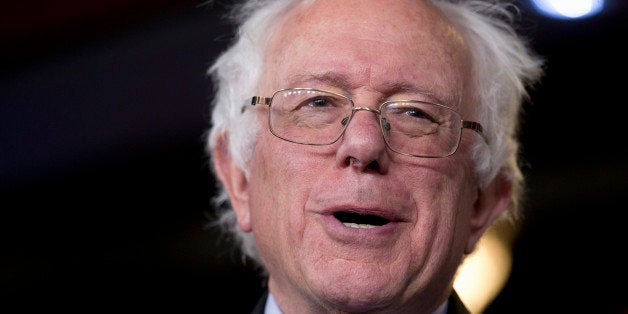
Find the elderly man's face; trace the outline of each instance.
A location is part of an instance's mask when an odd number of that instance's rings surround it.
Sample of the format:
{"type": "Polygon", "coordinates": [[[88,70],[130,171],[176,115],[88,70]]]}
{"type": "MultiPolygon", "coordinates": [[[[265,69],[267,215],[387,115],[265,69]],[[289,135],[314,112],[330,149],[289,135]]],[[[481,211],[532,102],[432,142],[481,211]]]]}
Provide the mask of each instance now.
{"type": "MultiPolygon", "coordinates": [[[[357,111],[341,139],[330,146],[308,146],[287,142],[272,135],[268,129],[268,107],[258,106],[254,110],[262,126],[250,166],[250,177],[233,169],[232,177],[241,176],[229,185],[240,228],[254,233],[261,256],[270,274],[269,287],[282,306],[306,306],[338,307],[348,310],[360,310],[368,306],[381,307],[391,304],[413,305],[417,296],[427,306],[435,307],[443,300],[463,254],[471,250],[489,219],[481,209],[482,197],[472,171],[470,148],[472,141],[481,139],[474,132],[464,131],[459,151],[452,157],[431,159],[403,156],[387,149],[374,112],[357,111]]],[[[357,106],[377,109],[380,103],[387,100],[412,99],[441,103],[456,109],[468,119],[473,119],[472,100],[469,95],[470,67],[467,48],[457,32],[431,6],[415,1],[317,1],[288,15],[272,38],[267,52],[258,95],[271,96],[276,89],[302,87],[328,90],[350,96],[357,106]]]]}

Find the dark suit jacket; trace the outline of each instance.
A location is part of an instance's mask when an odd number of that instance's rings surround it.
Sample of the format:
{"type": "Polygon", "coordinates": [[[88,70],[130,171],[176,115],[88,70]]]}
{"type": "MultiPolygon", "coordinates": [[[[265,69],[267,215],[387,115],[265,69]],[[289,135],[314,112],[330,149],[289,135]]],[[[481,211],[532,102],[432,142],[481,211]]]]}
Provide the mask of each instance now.
{"type": "MultiPolygon", "coordinates": [[[[448,300],[448,307],[447,314],[470,314],[469,310],[465,306],[455,291],[453,291],[448,300]]],[[[264,310],[265,306],[268,296],[268,291],[266,290],[258,301],[251,314],[264,314],[264,310]]]]}

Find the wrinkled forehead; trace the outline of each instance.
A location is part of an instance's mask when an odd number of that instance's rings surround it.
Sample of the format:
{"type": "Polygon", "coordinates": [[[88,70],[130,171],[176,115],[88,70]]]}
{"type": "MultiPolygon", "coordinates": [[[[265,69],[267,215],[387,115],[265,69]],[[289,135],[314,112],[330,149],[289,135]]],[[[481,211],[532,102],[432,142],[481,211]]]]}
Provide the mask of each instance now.
{"type": "Polygon", "coordinates": [[[408,35],[416,35],[417,33],[408,31],[414,26],[421,32],[441,36],[448,35],[450,24],[446,17],[430,1],[418,0],[331,0],[314,0],[303,2],[288,13],[284,21],[285,31],[302,26],[310,27],[314,29],[318,26],[323,29],[331,25],[335,26],[330,30],[342,31],[333,24],[340,20],[344,26],[356,31],[372,32],[372,30],[379,30],[385,34],[389,31],[397,32],[408,35]]]}
{"type": "MultiPolygon", "coordinates": [[[[328,75],[330,70],[338,71],[339,76],[354,78],[356,86],[366,82],[393,86],[417,84],[417,89],[430,90],[444,98],[461,98],[468,77],[469,65],[468,52],[463,39],[443,14],[429,2],[413,0],[378,1],[374,0],[315,0],[302,4],[283,17],[270,39],[265,59],[265,72],[261,86],[270,89],[290,87],[286,81],[289,77],[303,77],[298,74],[315,76],[328,75]],[[377,82],[386,77],[387,82],[377,82]]],[[[458,102],[453,99],[448,102],[458,102]]]]}

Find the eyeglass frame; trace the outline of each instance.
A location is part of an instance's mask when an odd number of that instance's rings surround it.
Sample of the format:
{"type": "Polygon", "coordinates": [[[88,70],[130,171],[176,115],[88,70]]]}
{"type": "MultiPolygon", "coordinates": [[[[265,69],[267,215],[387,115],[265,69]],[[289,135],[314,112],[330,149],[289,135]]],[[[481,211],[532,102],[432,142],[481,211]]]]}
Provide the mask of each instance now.
{"type": "MultiPolygon", "coordinates": [[[[322,144],[304,143],[288,139],[275,133],[272,127],[270,115],[271,111],[268,112],[268,127],[271,133],[278,138],[296,144],[314,146],[325,146],[333,144],[339,140],[344,134],[348,125],[352,119],[355,112],[362,110],[371,112],[377,115],[381,133],[387,148],[396,153],[407,156],[419,158],[445,158],[454,155],[458,150],[462,136],[462,129],[469,129],[478,133],[488,144],[488,141],[483,131],[483,126],[478,122],[463,119],[461,114],[457,111],[447,106],[440,104],[426,101],[412,100],[405,100],[385,101],[381,103],[377,109],[366,107],[356,107],[352,98],[338,93],[320,89],[312,88],[283,88],[273,92],[271,97],[257,96],[253,96],[248,105],[253,106],[260,104],[266,106],[270,109],[273,99],[278,93],[292,90],[301,91],[313,91],[326,93],[338,96],[349,101],[351,105],[351,112],[346,124],[342,129],[338,136],[331,142],[322,144]],[[381,112],[382,108],[389,103],[410,102],[437,106],[451,111],[457,114],[460,118],[461,123],[460,132],[454,148],[451,153],[443,156],[437,156],[419,155],[401,152],[391,147],[384,133],[384,126],[382,125],[381,112]]],[[[248,106],[243,106],[241,111],[244,112],[248,106]]]]}

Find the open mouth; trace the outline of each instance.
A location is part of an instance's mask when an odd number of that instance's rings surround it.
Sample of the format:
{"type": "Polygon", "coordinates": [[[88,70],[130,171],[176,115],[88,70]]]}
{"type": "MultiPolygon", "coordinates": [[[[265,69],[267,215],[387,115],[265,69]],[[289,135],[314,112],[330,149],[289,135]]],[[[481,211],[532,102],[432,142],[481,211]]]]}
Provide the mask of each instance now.
{"type": "Polygon", "coordinates": [[[364,229],[373,228],[385,225],[390,222],[389,220],[380,216],[375,215],[371,214],[361,214],[353,212],[337,212],[332,215],[346,226],[352,228],[357,228],[364,229]]]}

